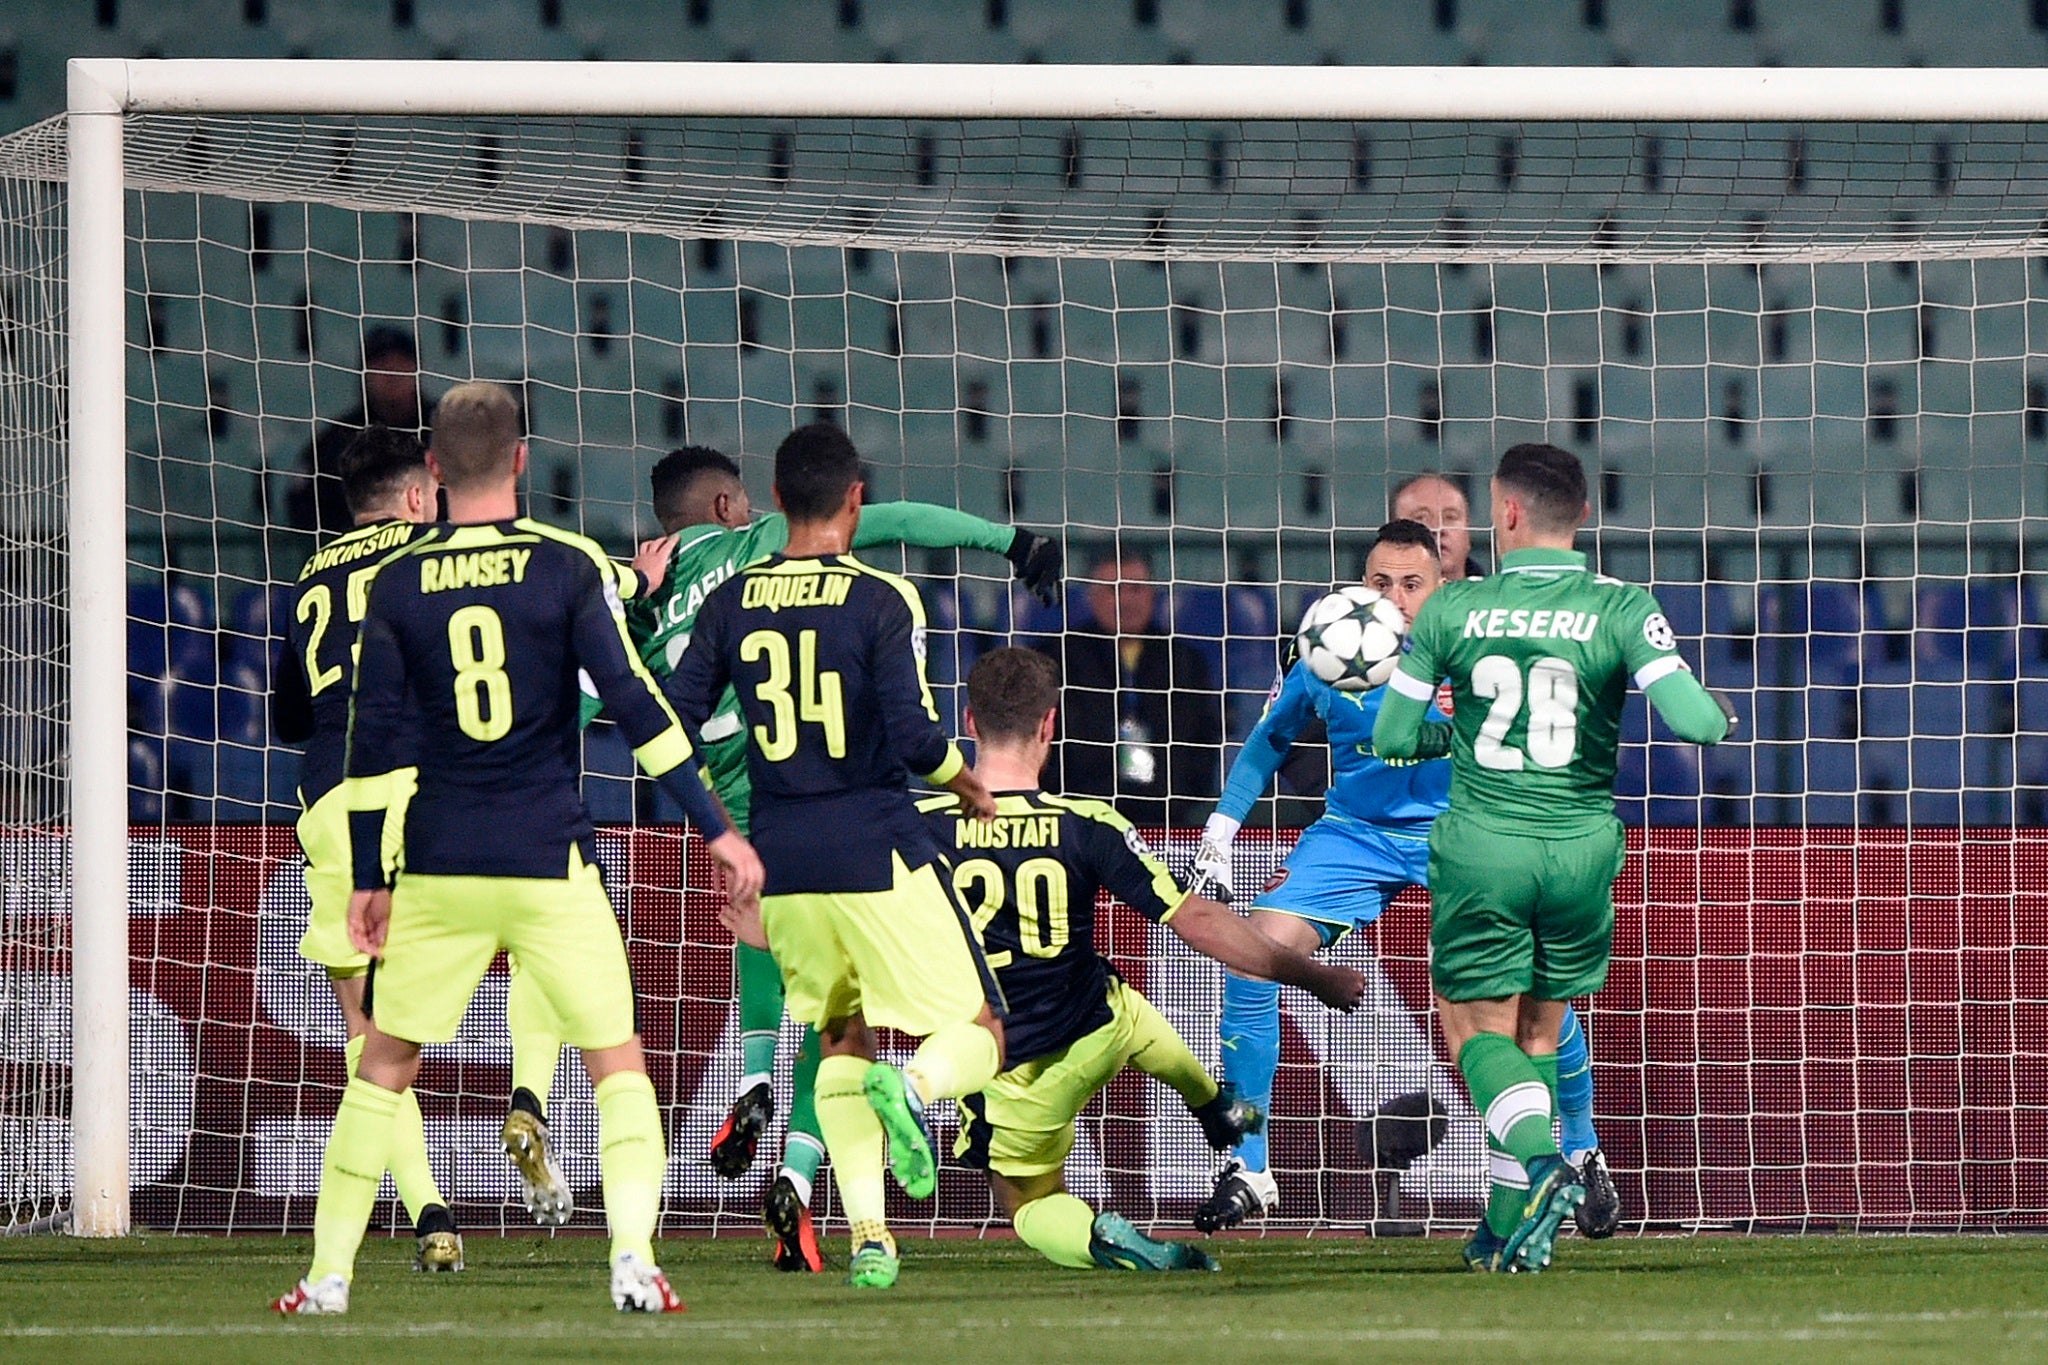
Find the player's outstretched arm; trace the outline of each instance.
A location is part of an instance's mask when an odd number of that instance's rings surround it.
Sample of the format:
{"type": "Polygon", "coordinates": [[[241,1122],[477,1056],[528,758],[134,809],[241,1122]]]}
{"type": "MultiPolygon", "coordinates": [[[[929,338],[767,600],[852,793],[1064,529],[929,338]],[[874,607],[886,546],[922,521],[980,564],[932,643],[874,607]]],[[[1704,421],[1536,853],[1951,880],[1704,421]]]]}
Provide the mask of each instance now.
{"type": "Polygon", "coordinates": [[[1297,662],[1287,670],[1277,690],[1231,765],[1216,809],[1206,821],[1193,866],[1198,892],[1221,892],[1217,898],[1227,902],[1235,896],[1229,849],[1243,821],[1267,789],[1295,741],[1315,713],[1313,683],[1306,667],[1297,662]]]}
{"type": "Polygon", "coordinates": [[[1237,974],[1304,988],[1333,1009],[1349,1013],[1362,1003],[1366,989],[1366,979],[1354,969],[1319,960],[1280,945],[1257,931],[1249,922],[1218,902],[1192,894],[1182,903],[1167,924],[1191,949],[1215,960],[1237,974]]]}
{"type": "Polygon", "coordinates": [[[1705,687],[1688,671],[1679,668],[1650,683],[1644,692],[1658,714],[1678,737],[1694,744],[1711,745],[1726,739],[1734,729],[1737,717],[1732,704],[1723,696],[1705,687]]]}
{"type": "Polygon", "coordinates": [[[1618,618],[1622,657],[1637,687],[1645,693],[1660,716],[1678,737],[1697,744],[1714,744],[1724,739],[1732,728],[1736,715],[1725,699],[1709,692],[1693,675],[1678,652],[1675,633],[1649,591],[1637,588],[1627,590],[1627,609],[1618,618]]]}
{"type": "Polygon", "coordinates": [[[1017,578],[1042,602],[1050,606],[1056,599],[1062,571],[1062,555],[1057,541],[1022,528],[1001,525],[955,509],[912,501],[875,503],[863,508],[852,546],[857,550],[879,544],[905,544],[928,548],[955,548],[978,549],[1005,556],[1013,564],[1017,578]]]}

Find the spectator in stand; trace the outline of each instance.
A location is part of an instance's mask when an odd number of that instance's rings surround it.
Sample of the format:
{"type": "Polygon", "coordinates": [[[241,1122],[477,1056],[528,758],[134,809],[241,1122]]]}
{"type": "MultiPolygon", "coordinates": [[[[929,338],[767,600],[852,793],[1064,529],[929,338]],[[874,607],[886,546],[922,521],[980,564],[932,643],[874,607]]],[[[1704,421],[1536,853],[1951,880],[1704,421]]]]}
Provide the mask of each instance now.
{"type": "Polygon", "coordinates": [[[1461,488],[1440,472],[1425,472],[1412,475],[1397,484],[1390,495],[1389,520],[1414,520],[1437,532],[1445,583],[1483,576],[1483,570],[1472,557],[1469,501],[1461,488]]]}
{"type": "Polygon", "coordinates": [[[1073,623],[1065,635],[1040,646],[1062,669],[1061,735],[1045,783],[1047,789],[1110,800],[1123,817],[1142,827],[1199,824],[1216,789],[1222,738],[1222,699],[1203,657],[1191,644],[1169,637],[1162,629],[1159,591],[1148,563],[1138,554],[1107,551],[1090,568],[1086,619],[1073,623]]]}
{"type": "Polygon", "coordinates": [[[419,390],[416,342],[407,332],[392,326],[377,326],[364,334],[362,401],[348,413],[322,426],[300,459],[302,473],[290,481],[284,509],[288,525],[325,536],[339,534],[355,526],[344,493],[340,470],[341,455],[368,424],[375,423],[424,439],[428,407],[419,390]]]}

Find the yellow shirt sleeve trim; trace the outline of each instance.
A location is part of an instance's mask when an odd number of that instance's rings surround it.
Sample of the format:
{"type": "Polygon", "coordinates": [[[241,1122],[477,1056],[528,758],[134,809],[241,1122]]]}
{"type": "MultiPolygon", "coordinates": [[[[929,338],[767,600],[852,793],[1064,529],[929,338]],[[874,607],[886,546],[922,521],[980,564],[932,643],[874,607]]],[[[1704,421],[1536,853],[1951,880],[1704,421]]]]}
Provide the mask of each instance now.
{"type": "Polygon", "coordinates": [[[686,736],[680,726],[673,724],[634,750],[634,756],[640,767],[651,777],[660,777],[688,761],[693,751],[686,736]]]}
{"type": "Polygon", "coordinates": [[[1163,870],[1155,879],[1154,888],[1171,907],[1157,922],[1165,926],[1193,896],[1194,892],[1181,889],[1171,876],[1163,870]]]}
{"type": "Polygon", "coordinates": [[[966,762],[957,745],[949,743],[946,756],[938,768],[925,775],[925,780],[935,785],[944,785],[966,768],[966,762]]]}
{"type": "Polygon", "coordinates": [[[342,785],[344,808],[349,811],[376,811],[387,810],[391,803],[392,773],[369,776],[344,778],[342,785]]]}

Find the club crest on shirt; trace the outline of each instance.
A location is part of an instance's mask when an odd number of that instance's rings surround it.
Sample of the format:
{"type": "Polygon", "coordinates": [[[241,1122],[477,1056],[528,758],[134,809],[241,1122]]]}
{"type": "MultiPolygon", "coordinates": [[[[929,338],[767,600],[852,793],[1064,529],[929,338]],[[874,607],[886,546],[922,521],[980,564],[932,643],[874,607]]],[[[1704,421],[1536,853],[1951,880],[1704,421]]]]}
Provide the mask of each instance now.
{"type": "Polygon", "coordinates": [[[1434,702],[1438,710],[1447,717],[1452,717],[1454,713],[1453,705],[1454,693],[1451,685],[1447,680],[1439,683],[1434,702]]]}

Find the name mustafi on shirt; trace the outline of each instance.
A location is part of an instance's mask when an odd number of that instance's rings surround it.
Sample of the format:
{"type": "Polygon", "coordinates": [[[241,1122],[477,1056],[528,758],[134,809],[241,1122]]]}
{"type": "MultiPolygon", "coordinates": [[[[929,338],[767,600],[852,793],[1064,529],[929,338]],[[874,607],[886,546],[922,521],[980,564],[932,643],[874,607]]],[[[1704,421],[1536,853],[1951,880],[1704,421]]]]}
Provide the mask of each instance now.
{"type": "Polygon", "coordinates": [[[987,823],[963,817],[957,823],[956,838],[957,846],[988,849],[1057,847],[1060,842],[1060,816],[1048,813],[1023,816],[1000,816],[987,823]]]}

